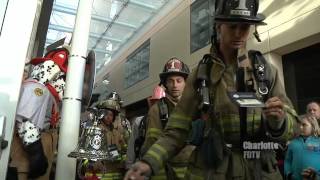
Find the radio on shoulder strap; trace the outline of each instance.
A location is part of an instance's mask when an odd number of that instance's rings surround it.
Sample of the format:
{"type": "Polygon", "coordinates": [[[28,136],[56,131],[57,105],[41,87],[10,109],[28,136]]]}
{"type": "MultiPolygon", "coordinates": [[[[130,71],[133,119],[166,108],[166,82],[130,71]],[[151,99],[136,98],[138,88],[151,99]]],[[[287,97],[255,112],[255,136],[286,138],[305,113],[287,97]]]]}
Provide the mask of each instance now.
{"type": "Polygon", "coordinates": [[[199,94],[200,92],[201,101],[199,105],[199,110],[201,110],[203,112],[207,113],[210,108],[211,105],[210,100],[209,90],[210,70],[211,68],[213,63],[212,58],[210,54],[205,54],[202,59],[199,63],[197,71],[196,81],[198,89],[199,94]]]}
{"type": "Polygon", "coordinates": [[[160,99],[158,104],[159,110],[159,114],[163,130],[165,128],[168,121],[169,115],[169,111],[168,106],[165,101],[163,97],[162,99],[160,99]]]}
{"type": "Polygon", "coordinates": [[[252,60],[252,66],[254,70],[254,76],[257,83],[257,89],[258,93],[262,96],[264,101],[266,101],[268,97],[268,93],[269,94],[272,82],[272,78],[271,80],[269,65],[268,67],[266,60],[260,51],[252,50],[248,51],[249,58],[252,60]]]}

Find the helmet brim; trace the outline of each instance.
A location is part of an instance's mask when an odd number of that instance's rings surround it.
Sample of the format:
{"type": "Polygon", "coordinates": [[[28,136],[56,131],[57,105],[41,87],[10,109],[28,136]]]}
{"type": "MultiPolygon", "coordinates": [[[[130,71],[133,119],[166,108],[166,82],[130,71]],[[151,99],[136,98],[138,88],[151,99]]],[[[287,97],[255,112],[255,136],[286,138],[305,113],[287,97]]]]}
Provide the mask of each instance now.
{"type": "Polygon", "coordinates": [[[190,73],[179,72],[175,72],[171,71],[173,72],[164,72],[159,74],[160,79],[164,79],[168,77],[168,76],[175,75],[181,76],[185,78],[187,78],[189,74],[190,73]]]}
{"type": "Polygon", "coordinates": [[[111,111],[116,115],[121,112],[119,111],[121,110],[117,110],[110,107],[99,107],[97,108],[103,110],[107,110],[111,111]]]}
{"type": "Polygon", "coordinates": [[[246,23],[252,25],[268,25],[263,21],[265,18],[266,17],[262,14],[257,14],[257,16],[255,17],[237,16],[232,16],[220,15],[216,15],[215,20],[216,22],[229,23],[246,23]]]}

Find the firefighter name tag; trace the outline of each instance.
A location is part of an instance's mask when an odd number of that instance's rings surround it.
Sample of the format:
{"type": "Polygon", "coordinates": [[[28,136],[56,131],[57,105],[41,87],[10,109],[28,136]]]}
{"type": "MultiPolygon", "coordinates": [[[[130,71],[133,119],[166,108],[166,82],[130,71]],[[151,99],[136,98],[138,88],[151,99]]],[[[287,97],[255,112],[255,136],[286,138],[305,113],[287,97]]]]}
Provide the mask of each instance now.
{"type": "Polygon", "coordinates": [[[265,105],[262,101],[258,99],[255,93],[251,92],[229,92],[228,94],[230,99],[236,104],[240,107],[248,107],[252,108],[257,107],[265,107],[265,105]]]}

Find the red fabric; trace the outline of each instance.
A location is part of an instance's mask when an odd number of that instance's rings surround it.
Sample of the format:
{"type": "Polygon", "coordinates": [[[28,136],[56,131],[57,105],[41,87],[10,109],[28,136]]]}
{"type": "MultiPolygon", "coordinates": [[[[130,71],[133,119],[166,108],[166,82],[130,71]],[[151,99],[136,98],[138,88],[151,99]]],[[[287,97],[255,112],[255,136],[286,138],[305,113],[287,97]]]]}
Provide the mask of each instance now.
{"type": "MultiPolygon", "coordinates": [[[[59,112],[56,112],[56,108],[55,105],[56,107],[55,103],[53,107],[52,105],[51,118],[50,123],[52,127],[56,127],[57,124],[59,120],[60,116],[59,112]]],[[[57,92],[50,84],[46,84],[46,86],[50,92],[54,97],[56,101],[56,103],[59,103],[60,102],[60,98],[58,93],[57,92]]]]}
{"type": "Polygon", "coordinates": [[[51,84],[46,84],[46,86],[50,92],[54,97],[57,103],[61,101],[61,100],[58,93],[55,88],[50,85],[51,84]]]}
{"type": "Polygon", "coordinates": [[[52,127],[55,127],[53,128],[57,127],[57,124],[59,120],[59,114],[57,111],[56,113],[55,106],[56,105],[52,106],[51,117],[50,123],[52,127]]]}

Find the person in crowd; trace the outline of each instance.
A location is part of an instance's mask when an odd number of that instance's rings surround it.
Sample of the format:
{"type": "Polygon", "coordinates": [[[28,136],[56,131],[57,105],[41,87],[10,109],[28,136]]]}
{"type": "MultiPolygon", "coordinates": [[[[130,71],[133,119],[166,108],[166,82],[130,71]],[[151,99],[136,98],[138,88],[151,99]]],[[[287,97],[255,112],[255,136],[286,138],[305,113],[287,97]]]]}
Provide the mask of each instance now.
{"type": "Polygon", "coordinates": [[[148,103],[148,106],[149,108],[159,100],[164,97],[165,97],[165,90],[163,86],[159,85],[158,85],[153,89],[153,93],[151,97],[150,95],[147,99],[148,103]]]}
{"type": "Polygon", "coordinates": [[[58,48],[49,52],[42,58],[35,58],[31,60],[30,64],[33,65],[30,75],[30,77],[23,82],[21,89],[19,101],[17,108],[15,128],[12,142],[9,167],[16,168],[17,175],[19,180],[34,179],[49,179],[52,164],[56,151],[58,134],[57,136],[57,128],[60,117],[61,101],[62,101],[65,84],[65,80],[67,71],[68,55],[69,53],[67,49],[63,48],[58,48]]]}
{"type": "MultiPolygon", "coordinates": [[[[116,129],[119,129],[124,136],[124,146],[125,148],[121,149],[124,151],[122,152],[126,157],[126,152],[128,144],[129,139],[132,132],[132,128],[130,122],[126,117],[125,114],[125,110],[123,107],[123,101],[120,96],[115,90],[108,95],[108,98],[117,101],[120,106],[120,111],[114,122],[114,125],[116,129]]],[[[123,160],[127,159],[125,158],[125,156],[123,160]]]]}
{"type": "Polygon", "coordinates": [[[285,158],[285,162],[284,166],[285,170],[285,176],[289,179],[296,180],[305,179],[312,180],[319,179],[320,171],[320,161],[319,163],[320,155],[320,140],[319,136],[320,132],[319,126],[317,120],[314,116],[306,114],[300,117],[300,136],[290,141],[285,158]]]}
{"type": "MultiPolygon", "coordinates": [[[[140,138],[140,134],[139,134],[141,130],[140,128],[140,124],[143,119],[146,116],[137,116],[139,117],[134,117],[132,121],[132,133],[129,139],[127,151],[126,168],[127,169],[128,169],[135,163],[138,158],[139,160],[139,155],[140,154],[136,153],[136,149],[138,145],[135,143],[138,143],[139,140],[136,139],[140,138]]],[[[141,139],[142,142],[145,139],[141,139]]],[[[141,143],[140,141],[139,145],[141,143]]]]}
{"type": "Polygon", "coordinates": [[[120,112],[120,106],[117,100],[110,98],[111,99],[103,100],[98,102],[95,107],[99,110],[99,114],[103,114],[99,127],[101,128],[104,135],[105,144],[109,152],[112,156],[113,160],[101,161],[93,162],[95,161],[90,161],[89,164],[85,164],[85,172],[86,170],[85,177],[87,179],[93,179],[96,177],[104,179],[115,180],[122,180],[125,172],[124,160],[125,156],[124,152],[126,148],[125,137],[124,131],[120,128],[116,122],[117,117],[120,112]]]}
{"type": "Polygon", "coordinates": [[[312,101],[308,103],[306,109],[306,113],[310,115],[313,115],[318,121],[319,124],[320,122],[320,105],[319,103],[315,101],[312,101]]]}
{"type": "MultiPolygon", "coordinates": [[[[129,169],[136,160],[139,160],[141,155],[140,152],[145,138],[146,126],[146,115],[142,115],[132,119],[132,133],[129,139],[127,153],[126,168],[129,169]]],[[[148,100],[148,108],[149,108],[158,101],[162,98],[165,97],[165,93],[164,88],[158,85],[153,89],[153,93],[152,96],[148,97],[147,102],[148,100]]]]}
{"type": "MultiPolygon", "coordinates": [[[[152,145],[140,161],[135,163],[125,176],[125,180],[141,180],[152,175],[157,174],[164,164],[170,160],[183,146],[190,133],[192,121],[198,119],[194,117],[201,112],[209,114],[209,119],[204,121],[197,132],[200,137],[189,161],[188,169],[184,179],[204,179],[208,180],[217,179],[221,180],[228,179],[244,179],[248,180],[259,179],[282,179],[281,175],[276,164],[275,154],[272,149],[260,151],[259,157],[245,158],[243,145],[244,141],[274,141],[284,143],[293,136],[293,126],[297,120],[297,116],[290,102],[280,81],[277,69],[264,59],[260,52],[247,51],[246,45],[251,27],[263,24],[264,17],[261,13],[257,15],[259,4],[258,0],[218,0],[216,6],[215,24],[211,52],[200,61],[198,66],[188,78],[184,92],[179,102],[171,114],[162,136],[152,145]],[[255,102],[255,107],[241,107],[235,99],[239,97],[238,91],[247,93],[252,92],[251,97],[258,96],[253,100],[247,100],[248,104],[255,102]],[[259,100],[263,102],[263,109],[259,100]]],[[[258,34],[255,30],[255,36],[259,40],[258,34]]]]}
{"type": "MultiPolygon", "coordinates": [[[[161,135],[167,124],[169,116],[176,105],[179,101],[182,95],[185,85],[186,80],[189,74],[189,69],[187,65],[180,60],[175,57],[168,60],[164,66],[163,71],[159,74],[160,78],[160,84],[165,87],[165,92],[166,96],[162,98],[149,108],[146,126],[147,127],[145,139],[144,143],[141,150],[142,155],[151,147],[161,135]]],[[[192,152],[193,146],[186,146],[183,150],[178,153],[174,158],[164,165],[160,171],[150,178],[153,179],[172,179],[176,177],[175,179],[180,179],[184,178],[185,173],[187,166],[188,160],[192,152]]]]}

